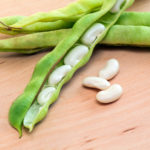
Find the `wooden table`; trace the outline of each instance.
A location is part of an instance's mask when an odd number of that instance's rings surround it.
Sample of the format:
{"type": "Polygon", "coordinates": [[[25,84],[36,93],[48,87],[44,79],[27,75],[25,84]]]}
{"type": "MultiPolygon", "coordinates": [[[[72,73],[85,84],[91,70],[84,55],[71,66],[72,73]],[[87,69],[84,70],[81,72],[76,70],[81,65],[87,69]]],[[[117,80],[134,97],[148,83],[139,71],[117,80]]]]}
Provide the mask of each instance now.
{"type": "MultiPolygon", "coordinates": [[[[31,76],[34,67],[38,60],[48,52],[45,52],[30,56],[13,53],[0,53],[0,150],[149,150],[150,148],[150,55],[149,48],[113,47],[102,47],[100,46],[96,48],[92,57],[88,64],[77,72],[69,83],[65,86],[63,88],[57,103],[51,107],[47,116],[42,123],[38,124],[31,134],[24,130],[22,139],[18,139],[18,133],[8,124],[8,112],[12,103],[18,95],[22,93],[31,76]],[[84,88],[80,85],[85,76],[97,75],[99,70],[109,58],[117,58],[120,62],[121,66],[121,70],[118,76],[111,81],[111,83],[118,83],[122,85],[124,89],[124,94],[120,100],[115,103],[108,105],[102,105],[96,102],[95,96],[98,91],[84,88]]],[[[0,17],[10,15],[29,15],[35,12],[42,11],[46,11],[62,7],[74,0],[37,0],[0,0],[0,17]]],[[[136,0],[135,4],[128,10],[143,11],[150,11],[150,0],[136,0]]],[[[3,39],[5,36],[1,36],[3,39]]]]}

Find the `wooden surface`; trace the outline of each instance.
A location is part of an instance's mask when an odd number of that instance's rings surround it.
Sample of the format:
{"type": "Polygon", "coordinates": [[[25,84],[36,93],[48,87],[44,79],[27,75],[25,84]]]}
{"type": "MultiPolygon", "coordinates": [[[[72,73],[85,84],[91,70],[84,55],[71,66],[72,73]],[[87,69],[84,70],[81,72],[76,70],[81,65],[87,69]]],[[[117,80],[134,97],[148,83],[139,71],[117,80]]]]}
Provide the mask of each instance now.
{"type": "MultiPolygon", "coordinates": [[[[31,76],[34,66],[40,58],[46,54],[46,52],[29,56],[12,53],[0,53],[0,150],[149,150],[150,148],[150,51],[149,53],[150,48],[137,48],[119,47],[121,48],[104,47],[98,46],[95,50],[92,58],[88,64],[77,72],[69,83],[64,87],[58,100],[49,111],[47,116],[42,123],[38,124],[31,134],[24,130],[22,139],[18,139],[18,133],[8,124],[8,112],[12,103],[17,96],[22,93],[31,76]],[[96,75],[101,67],[102,67],[109,58],[117,58],[120,62],[121,66],[121,70],[118,76],[111,81],[111,83],[118,83],[122,85],[124,89],[124,94],[120,100],[115,103],[108,105],[102,105],[96,102],[95,96],[98,91],[84,88],[81,85],[82,80],[87,76],[96,75]]],[[[0,16],[17,15],[28,15],[38,11],[46,11],[62,7],[74,0],[71,0],[22,0],[0,0],[0,9],[1,11],[0,16]]],[[[150,0],[137,0],[130,10],[143,11],[150,11],[150,0]]]]}

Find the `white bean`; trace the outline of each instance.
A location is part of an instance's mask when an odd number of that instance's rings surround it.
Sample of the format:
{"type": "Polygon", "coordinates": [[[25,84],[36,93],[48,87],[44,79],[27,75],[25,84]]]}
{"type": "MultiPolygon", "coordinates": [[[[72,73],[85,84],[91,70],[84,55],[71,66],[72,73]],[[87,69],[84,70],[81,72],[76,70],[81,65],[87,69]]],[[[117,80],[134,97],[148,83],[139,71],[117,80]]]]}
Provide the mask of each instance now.
{"type": "Polygon", "coordinates": [[[83,36],[81,39],[81,42],[86,45],[91,45],[93,42],[94,44],[94,42],[98,36],[100,36],[105,29],[105,26],[103,24],[97,23],[95,24],[90,28],[88,30],[83,36]]]}
{"type": "Polygon", "coordinates": [[[117,74],[119,71],[119,62],[115,59],[111,59],[107,61],[107,63],[101,71],[100,69],[99,76],[99,77],[103,78],[107,80],[112,79],[116,74],[117,76],[117,74]]]}
{"type": "Polygon", "coordinates": [[[70,51],[67,55],[64,60],[64,63],[67,65],[71,65],[73,67],[79,62],[80,62],[81,59],[87,54],[89,50],[87,46],[83,45],[79,45],[77,46],[70,51]]]}
{"type": "Polygon", "coordinates": [[[53,87],[49,87],[44,89],[43,89],[39,94],[37,98],[37,100],[40,105],[43,105],[51,98],[52,94],[57,90],[53,87]]]}
{"type": "Polygon", "coordinates": [[[110,85],[110,83],[106,80],[102,78],[96,77],[88,77],[83,80],[83,84],[85,87],[96,88],[102,90],[103,90],[107,89],[110,85]]]}
{"type": "Polygon", "coordinates": [[[124,1],[125,0],[117,0],[116,4],[114,5],[110,12],[112,13],[116,13],[120,11],[120,8],[124,1]]]}
{"type": "Polygon", "coordinates": [[[119,99],[123,93],[123,91],[122,87],[118,84],[114,84],[107,89],[108,90],[100,91],[96,96],[96,98],[99,102],[104,103],[110,103],[115,101],[119,99]]]}
{"type": "Polygon", "coordinates": [[[64,65],[62,66],[61,66],[57,68],[51,73],[49,77],[48,82],[50,86],[54,86],[62,80],[72,68],[70,65],[64,65]]]}

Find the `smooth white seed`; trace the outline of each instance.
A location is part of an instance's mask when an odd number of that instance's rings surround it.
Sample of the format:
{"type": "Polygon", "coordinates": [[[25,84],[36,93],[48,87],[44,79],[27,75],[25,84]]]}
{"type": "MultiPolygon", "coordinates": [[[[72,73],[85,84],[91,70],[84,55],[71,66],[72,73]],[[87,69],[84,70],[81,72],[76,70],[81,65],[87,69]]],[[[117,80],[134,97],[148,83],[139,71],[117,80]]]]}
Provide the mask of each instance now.
{"type": "Polygon", "coordinates": [[[83,84],[85,87],[96,88],[98,89],[103,90],[107,89],[110,85],[110,83],[106,80],[104,78],[94,77],[88,77],[83,80],[83,84]]]}
{"type": "Polygon", "coordinates": [[[94,24],[90,29],[89,27],[88,31],[82,36],[81,41],[82,43],[86,45],[91,45],[93,42],[94,44],[94,42],[98,36],[100,36],[105,30],[105,26],[103,24],[98,23],[94,24]]]}
{"type": "Polygon", "coordinates": [[[87,54],[89,50],[87,46],[83,45],[79,45],[75,47],[67,54],[67,55],[64,60],[64,63],[67,65],[71,65],[73,67],[79,62],[80,62],[81,59],[87,54]]]}
{"type": "Polygon", "coordinates": [[[125,0],[117,0],[116,4],[114,5],[110,12],[112,13],[116,13],[120,11],[120,8],[124,1],[125,0]]]}
{"type": "Polygon", "coordinates": [[[104,103],[110,103],[115,101],[119,99],[123,93],[123,91],[122,87],[118,84],[114,84],[107,89],[103,91],[100,91],[96,96],[96,98],[99,102],[104,103]]]}
{"type": "Polygon", "coordinates": [[[60,82],[67,74],[70,70],[71,72],[72,67],[69,65],[65,65],[61,66],[57,68],[51,73],[49,77],[48,82],[50,86],[54,86],[60,82]]]}
{"type": "Polygon", "coordinates": [[[40,105],[43,105],[51,98],[52,94],[57,90],[53,87],[49,87],[44,89],[43,89],[39,94],[37,98],[37,100],[40,105]]]}
{"type": "Polygon", "coordinates": [[[111,59],[107,61],[107,63],[102,70],[99,71],[99,77],[103,78],[107,80],[109,80],[113,78],[115,76],[116,76],[119,71],[119,62],[115,59],[111,59]]]}

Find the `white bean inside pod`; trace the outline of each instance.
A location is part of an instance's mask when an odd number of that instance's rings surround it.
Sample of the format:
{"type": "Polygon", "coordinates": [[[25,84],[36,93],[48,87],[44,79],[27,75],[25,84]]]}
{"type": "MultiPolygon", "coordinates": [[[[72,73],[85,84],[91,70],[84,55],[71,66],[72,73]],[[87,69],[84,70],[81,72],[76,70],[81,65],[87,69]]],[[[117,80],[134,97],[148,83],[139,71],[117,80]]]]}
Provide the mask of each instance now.
{"type": "Polygon", "coordinates": [[[40,105],[44,105],[51,97],[56,90],[54,87],[48,87],[44,89],[39,93],[39,94],[37,98],[37,100],[40,105]]]}
{"type": "Polygon", "coordinates": [[[83,45],[79,45],[75,47],[71,50],[70,51],[67,55],[64,60],[64,63],[67,65],[69,65],[73,67],[79,62],[80,62],[81,59],[87,54],[89,50],[87,46],[83,45]]]}
{"type": "Polygon", "coordinates": [[[96,88],[102,90],[103,90],[107,89],[110,85],[110,83],[106,80],[104,78],[94,77],[87,77],[83,80],[83,84],[85,87],[96,88]]]}
{"type": "Polygon", "coordinates": [[[121,6],[125,0],[117,0],[117,2],[116,3],[110,11],[112,13],[116,13],[120,11],[121,6]]]}
{"type": "Polygon", "coordinates": [[[104,103],[110,103],[115,101],[119,99],[123,93],[123,91],[122,87],[118,84],[114,84],[107,89],[103,91],[100,91],[96,96],[96,98],[99,102],[104,103]]]}
{"type": "Polygon", "coordinates": [[[99,71],[99,77],[103,78],[107,80],[109,80],[113,78],[115,76],[116,76],[119,71],[119,64],[118,60],[114,59],[111,59],[107,61],[107,63],[104,67],[104,68],[99,71]]]}
{"type": "Polygon", "coordinates": [[[91,45],[93,42],[94,44],[94,42],[97,38],[97,37],[101,35],[105,30],[106,29],[104,25],[100,23],[97,23],[95,24],[89,28],[87,32],[82,36],[81,41],[83,44],[87,45],[91,45]]]}
{"type": "Polygon", "coordinates": [[[48,80],[48,84],[51,86],[55,86],[57,84],[66,76],[69,71],[71,71],[72,67],[69,65],[63,65],[59,67],[54,70],[50,75],[48,80]]]}

